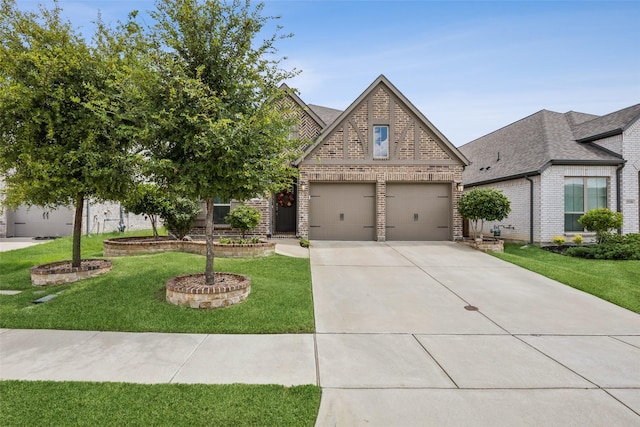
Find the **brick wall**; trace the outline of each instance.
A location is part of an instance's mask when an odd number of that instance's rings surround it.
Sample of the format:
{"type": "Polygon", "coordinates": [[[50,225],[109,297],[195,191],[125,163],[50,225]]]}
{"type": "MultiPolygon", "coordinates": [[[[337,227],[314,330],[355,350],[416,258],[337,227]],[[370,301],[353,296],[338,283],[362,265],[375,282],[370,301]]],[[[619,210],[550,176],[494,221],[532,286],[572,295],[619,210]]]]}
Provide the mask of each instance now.
{"type": "Polygon", "coordinates": [[[621,206],[623,217],[623,233],[640,233],[640,132],[640,120],[638,120],[623,132],[623,145],[622,150],[623,158],[627,161],[622,171],[622,185],[621,206]]]}
{"type": "Polygon", "coordinates": [[[298,204],[298,234],[306,238],[309,234],[309,184],[315,182],[368,182],[376,184],[376,237],[380,242],[386,239],[386,187],[387,182],[426,183],[447,183],[451,185],[452,238],[460,238],[462,234],[462,220],[455,207],[461,194],[455,190],[455,183],[462,180],[463,165],[451,156],[444,143],[437,140],[430,128],[417,117],[406,104],[387,87],[381,84],[373,89],[333,131],[307,158],[300,166],[298,204]],[[373,160],[373,125],[389,125],[389,159],[373,160]]]}
{"type": "MultiPolygon", "coordinates": [[[[483,230],[485,236],[491,236],[491,229],[495,226],[500,226],[500,238],[511,241],[529,242],[530,238],[531,211],[530,210],[530,196],[531,186],[530,182],[523,178],[478,187],[484,188],[490,187],[501,191],[511,201],[511,212],[507,217],[501,221],[489,221],[485,222],[483,230]]],[[[540,240],[540,176],[535,176],[530,178],[534,184],[534,215],[533,219],[534,225],[534,232],[533,241],[537,244],[540,240]]],[[[464,191],[470,191],[470,188],[464,191]]]]}
{"type": "MultiPolygon", "coordinates": [[[[568,241],[576,233],[565,233],[564,228],[564,185],[565,177],[604,177],[608,178],[608,189],[607,200],[608,208],[615,211],[617,202],[616,195],[616,166],[551,166],[542,173],[541,198],[541,220],[542,228],[540,234],[540,241],[543,243],[550,243],[555,235],[566,236],[568,241]]],[[[589,237],[590,233],[579,233],[589,237]]]]}

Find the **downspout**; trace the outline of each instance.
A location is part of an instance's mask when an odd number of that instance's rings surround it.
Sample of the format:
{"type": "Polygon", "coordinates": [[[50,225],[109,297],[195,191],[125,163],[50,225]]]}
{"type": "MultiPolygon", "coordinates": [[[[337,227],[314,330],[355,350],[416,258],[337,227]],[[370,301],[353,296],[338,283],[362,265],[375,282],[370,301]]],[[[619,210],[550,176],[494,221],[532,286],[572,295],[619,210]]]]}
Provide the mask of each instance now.
{"type": "MultiPolygon", "coordinates": [[[[622,190],[621,186],[622,182],[622,170],[625,165],[624,163],[616,168],[616,211],[620,213],[622,212],[622,190]]],[[[618,229],[618,234],[622,234],[622,229],[618,229]]]]}
{"type": "Polygon", "coordinates": [[[88,199],[87,198],[86,205],[86,235],[89,235],[90,233],[90,203],[88,199]]]}
{"type": "Polygon", "coordinates": [[[534,238],[534,183],[532,179],[525,175],[524,177],[530,184],[530,233],[529,244],[533,244],[534,238]]]}

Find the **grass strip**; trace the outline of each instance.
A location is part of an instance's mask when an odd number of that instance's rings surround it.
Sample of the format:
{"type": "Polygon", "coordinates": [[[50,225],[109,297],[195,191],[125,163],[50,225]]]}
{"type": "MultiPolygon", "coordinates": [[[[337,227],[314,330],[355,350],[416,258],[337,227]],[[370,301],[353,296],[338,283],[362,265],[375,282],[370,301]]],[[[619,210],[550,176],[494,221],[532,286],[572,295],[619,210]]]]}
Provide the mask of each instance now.
{"type": "Polygon", "coordinates": [[[313,426],[318,412],[321,392],[319,387],[312,385],[289,387],[273,385],[250,385],[152,384],[30,381],[0,381],[0,425],[8,427],[17,426],[182,426],[313,426]]]}
{"type": "Polygon", "coordinates": [[[492,253],[497,257],[560,282],[608,301],[640,314],[640,261],[628,261],[594,260],[571,257],[553,253],[534,246],[511,243],[506,243],[504,253],[492,253]]]}

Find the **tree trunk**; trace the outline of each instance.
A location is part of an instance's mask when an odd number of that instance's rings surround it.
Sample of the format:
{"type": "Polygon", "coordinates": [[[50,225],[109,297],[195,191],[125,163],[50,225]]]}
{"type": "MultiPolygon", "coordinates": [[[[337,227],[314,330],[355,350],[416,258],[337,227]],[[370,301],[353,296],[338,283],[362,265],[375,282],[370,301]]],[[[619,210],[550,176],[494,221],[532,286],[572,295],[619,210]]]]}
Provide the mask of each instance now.
{"type": "Polygon", "coordinates": [[[83,213],[84,203],[84,195],[81,193],[76,196],[76,201],[74,221],[73,234],[72,267],[81,267],[81,246],[82,224],[83,213]]]}
{"type": "Polygon", "coordinates": [[[214,261],[214,239],[213,235],[214,231],[214,217],[213,213],[214,207],[214,199],[209,197],[206,201],[206,257],[205,280],[205,285],[212,286],[215,284],[214,261]]]}

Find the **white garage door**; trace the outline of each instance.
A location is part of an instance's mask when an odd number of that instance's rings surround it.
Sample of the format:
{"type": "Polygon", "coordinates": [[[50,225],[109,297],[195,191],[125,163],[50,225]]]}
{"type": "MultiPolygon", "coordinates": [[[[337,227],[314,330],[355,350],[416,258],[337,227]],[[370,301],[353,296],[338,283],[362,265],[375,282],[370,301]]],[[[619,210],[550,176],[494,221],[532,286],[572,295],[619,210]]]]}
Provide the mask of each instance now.
{"type": "Polygon", "coordinates": [[[12,227],[13,237],[55,237],[71,235],[73,231],[72,227],[73,223],[73,212],[70,208],[62,207],[55,209],[49,209],[33,206],[29,208],[25,206],[21,206],[12,213],[9,226],[12,227]]]}

